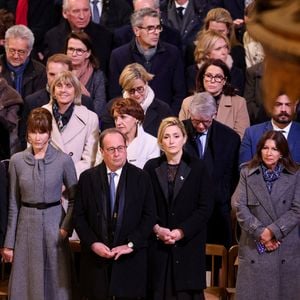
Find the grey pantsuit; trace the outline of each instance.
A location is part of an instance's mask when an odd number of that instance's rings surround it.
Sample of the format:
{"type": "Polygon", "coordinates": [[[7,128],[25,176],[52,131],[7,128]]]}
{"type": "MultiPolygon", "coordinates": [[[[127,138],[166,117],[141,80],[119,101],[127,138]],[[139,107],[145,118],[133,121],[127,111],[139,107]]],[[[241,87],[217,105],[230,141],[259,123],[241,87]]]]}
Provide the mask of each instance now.
{"type": "Polygon", "coordinates": [[[8,227],[4,245],[5,247],[14,249],[14,257],[11,274],[9,292],[11,300],[40,300],[47,299],[66,300],[71,299],[71,268],[70,255],[67,239],[63,240],[60,236],[59,227],[70,232],[73,203],[72,187],[76,184],[76,171],[71,158],[67,155],[49,145],[44,160],[35,160],[31,148],[12,156],[10,166],[10,191],[9,208],[8,227]],[[66,215],[61,205],[56,206],[45,209],[30,208],[21,205],[21,201],[32,203],[43,202],[48,203],[60,200],[63,184],[70,192],[69,208],[66,215]]]}

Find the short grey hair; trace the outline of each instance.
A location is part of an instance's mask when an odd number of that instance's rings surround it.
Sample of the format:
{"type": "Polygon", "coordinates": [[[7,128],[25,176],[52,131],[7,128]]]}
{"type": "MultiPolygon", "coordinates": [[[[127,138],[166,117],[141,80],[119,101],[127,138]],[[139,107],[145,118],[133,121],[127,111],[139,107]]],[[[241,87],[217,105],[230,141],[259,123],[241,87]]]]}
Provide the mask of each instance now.
{"type": "Polygon", "coordinates": [[[158,18],[160,21],[160,14],[155,10],[151,8],[144,8],[135,12],[131,15],[131,23],[132,27],[138,27],[143,25],[143,21],[144,17],[149,17],[158,18]]]}
{"type": "Polygon", "coordinates": [[[200,93],[196,93],[193,97],[189,107],[190,114],[195,116],[198,117],[202,115],[208,116],[209,117],[213,117],[216,113],[217,111],[216,102],[212,95],[210,93],[206,92],[202,92],[200,93]]]}
{"type": "MultiPolygon", "coordinates": [[[[147,1],[152,1],[153,3],[153,9],[159,9],[160,7],[160,0],[149,0],[147,1]]],[[[133,2],[133,6],[136,5],[134,4],[140,0],[134,0],[131,2],[133,2]]]]}
{"type": "Polygon", "coordinates": [[[34,36],[32,32],[27,26],[23,25],[14,25],[7,30],[5,34],[5,43],[7,44],[9,39],[12,38],[19,38],[27,41],[29,51],[31,51],[33,47],[34,41],[34,36]]]}

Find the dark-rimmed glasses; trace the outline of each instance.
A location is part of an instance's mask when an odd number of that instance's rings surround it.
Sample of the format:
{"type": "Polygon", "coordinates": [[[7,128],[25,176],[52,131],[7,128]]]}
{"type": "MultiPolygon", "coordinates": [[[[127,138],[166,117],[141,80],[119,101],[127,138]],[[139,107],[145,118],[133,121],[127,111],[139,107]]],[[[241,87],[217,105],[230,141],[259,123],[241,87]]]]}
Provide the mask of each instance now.
{"type": "Polygon", "coordinates": [[[218,83],[220,83],[226,78],[220,74],[212,75],[214,74],[209,73],[205,73],[203,76],[203,78],[207,81],[208,81],[212,82],[213,80],[218,83]]]}
{"type": "Polygon", "coordinates": [[[150,34],[156,32],[161,32],[163,29],[162,25],[150,26],[152,25],[144,27],[142,26],[138,26],[138,28],[146,30],[148,34],[150,34]]]}
{"type": "Polygon", "coordinates": [[[139,94],[143,94],[145,90],[145,87],[144,86],[140,86],[140,87],[129,89],[131,90],[128,90],[129,95],[134,96],[137,91],[139,94]]]}
{"type": "Polygon", "coordinates": [[[86,50],[79,48],[68,47],[67,50],[67,52],[71,53],[73,55],[75,51],[76,55],[81,56],[89,50],[86,50]]]}

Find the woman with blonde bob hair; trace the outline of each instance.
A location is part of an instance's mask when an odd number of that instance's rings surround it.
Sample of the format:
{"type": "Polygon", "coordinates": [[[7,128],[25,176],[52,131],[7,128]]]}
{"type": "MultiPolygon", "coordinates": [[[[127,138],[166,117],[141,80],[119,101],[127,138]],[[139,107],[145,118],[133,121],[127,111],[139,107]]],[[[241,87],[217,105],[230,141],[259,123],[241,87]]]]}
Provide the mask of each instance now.
{"type": "Polygon", "coordinates": [[[195,64],[187,68],[187,83],[190,93],[193,93],[195,91],[196,77],[197,73],[206,60],[211,59],[219,59],[223,61],[228,67],[230,71],[231,78],[231,82],[232,86],[238,90],[238,94],[242,96],[244,89],[244,74],[241,69],[237,68],[233,63],[232,57],[229,55],[230,49],[230,45],[229,41],[227,37],[221,33],[213,30],[206,31],[202,31],[198,36],[196,42],[196,47],[194,53],[195,64]]]}
{"type": "MultiPolygon", "coordinates": [[[[146,132],[156,137],[158,128],[160,123],[162,119],[173,114],[168,104],[156,98],[153,90],[147,83],[153,79],[154,75],[147,72],[145,68],[141,65],[137,63],[132,63],[125,67],[120,75],[119,79],[119,83],[123,90],[123,97],[132,99],[139,103],[144,111],[145,117],[143,124],[143,127],[146,132]]],[[[102,130],[113,126],[113,121],[111,117],[106,113],[102,120],[102,130]]],[[[107,111],[109,111],[115,99],[109,101],[107,105],[107,111]]]]}
{"type": "Polygon", "coordinates": [[[203,161],[193,157],[184,151],[187,135],[184,125],[178,118],[170,117],[162,121],[158,131],[158,142],[163,152],[162,156],[152,159],[146,163],[144,169],[150,176],[155,194],[157,222],[153,228],[153,235],[149,250],[149,260],[150,271],[149,276],[150,298],[154,300],[173,299],[204,300],[203,290],[206,286],[205,279],[205,257],[206,225],[211,212],[209,202],[212,191],[212,186],[208,172],[203,161]]]}
{"type": "Polygon", "coordinates": [[[82,171],[83,171],[94,166],[98,145],[99,128],[97,115],[81,104],[81,84],[75,75],[69,71],[65,71],[56,76],[51,85],[50,90],[50,101],[47,105],[43,106],[50,111],[53,116],[52,127],[53,127],[51,135],[52,139],[51,143],[57,148],[70,155],[74,161],[78,178],[82,171]]]}

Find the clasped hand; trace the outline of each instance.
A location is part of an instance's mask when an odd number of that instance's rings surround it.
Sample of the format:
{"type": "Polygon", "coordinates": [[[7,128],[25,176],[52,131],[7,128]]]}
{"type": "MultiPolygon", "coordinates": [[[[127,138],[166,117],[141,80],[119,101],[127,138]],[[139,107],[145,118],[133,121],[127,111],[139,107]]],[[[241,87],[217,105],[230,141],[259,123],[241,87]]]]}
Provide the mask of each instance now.
{"type": "Polygon", "coordinates": [[[269,251],[273,251],[277,249],[280,245],[281,244],[280,241],[276,240],[272,232],[269,228],[265,228],[260,237],[260,242],[264,245],[268,252],[269,251]]]}
{"type": "Polygon", "coordinates": [[[182,239],[184,235],[183,236],[183,231],[180,229],[175,229],[171,230],[168,228],[158,226],[155,231],[157,238],[164,242],[166,244],[175,244],[176,242],[177,241],[182,239]]]}
{"type": "Polygon", "coordinates": [[[98,242],[96,242],[92,244],[91,249],[98,255],[104,258],[108,259],[112,259],[117,260],[121,255],[128,254],[133,252],[133,249],[125,245],[118,246],[111,249],[107,246],[105,244],[98,242]]]}

